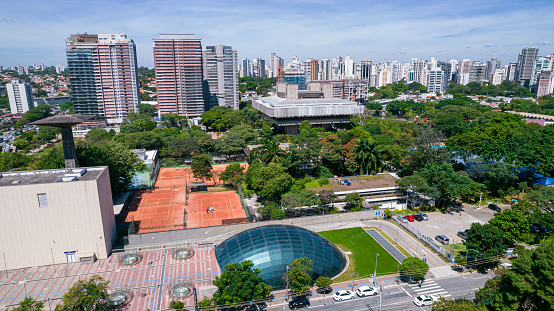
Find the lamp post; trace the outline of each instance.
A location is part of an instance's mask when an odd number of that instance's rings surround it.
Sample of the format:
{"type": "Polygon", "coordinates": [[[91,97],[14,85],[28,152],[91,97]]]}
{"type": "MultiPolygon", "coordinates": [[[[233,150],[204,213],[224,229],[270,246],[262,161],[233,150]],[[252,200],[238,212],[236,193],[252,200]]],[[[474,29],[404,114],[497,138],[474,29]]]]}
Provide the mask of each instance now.
{"type": "Polygon", "coordinates": [[[7,267],[6,259],[5,255],[5,251],[3,254],[4,262],[5,267],[6,277],[9,278],[7,267]]]}
{"type": "Polygon", "coordinates": [[[374,285],[376,285],[377,277],[376,278],[377,263],[379,254],[377,252],[376,254],[376,260],[374,274],[374,285]]]}
{"type": "Polygon", "coordinates": [[[480,196],[479,205],[479,209],[481,207],[480,204],[481,206],[481,201],[483,193],[481,191],[480,196]]]}
{"type": "Polygon", "coordinates": [[[286,282],[286,286],[285,301],[288,301],[288,277],[289,265],[287,265],[287,272],[285,276],[286,282]]]}

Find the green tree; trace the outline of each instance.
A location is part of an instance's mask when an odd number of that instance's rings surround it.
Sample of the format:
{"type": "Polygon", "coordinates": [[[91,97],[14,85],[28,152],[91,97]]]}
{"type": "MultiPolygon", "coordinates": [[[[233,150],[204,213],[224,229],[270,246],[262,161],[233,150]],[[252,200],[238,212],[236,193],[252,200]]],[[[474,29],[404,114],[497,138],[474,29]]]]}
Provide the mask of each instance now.
{"type": "Polygon", "coordinates": [[[484,306],[480,306],[476,305],[473,301],[465,299],[448,300],[442,297],[437,301],[435,301],[431,307],[433,311],[488,311],[484,306]]]}
{"type": "Polygon", "coordinates": [[[277,163],[271,163],[267,165],[260,163],[255,163],[250,165],[245,175],[245,180],[248,186],[248,188],[253,190],[262,197],[271,199],[277,202],[280,200],[282,194],[288,190],[292,183],[292,178],[285,170],[283,166],[277,163]]]}
{"type": "Polygon", "coordinates": [[[182,310],[186,307],[185,306],[183,301],[170,301],[169,308],[171,309],[178,310],[182,310]]]}
{"type": "Polygon", "coordinates": [[[201,153],[200,147],[195,139],[191,137],[183,137],[181,138],[176,138],[171,140],[167,147],[166,152],[168,156],[176,158],[190,157],[201,153]]]}
{"type": "Polygon", "coordinates": [[[533,250],[528,250],[521,253],[518,258],[513,261],[512,269],[499,271],[493,279],[487,281],[484,287],[477,291],[475,300],[478,305],[486,306],[488,310],[552,310],[554,307],[554,244],[550,243],[546,243],[533,250]]]}
{"type": "Polygon", "coordinates": [[[304,190],[297,193],[291,192],[284,195],[281,201],[281,206],[285,209],[305,206],[309,206],[309,207],[317,205],[321,202],[316,196],[314,191],[308,190],[304,190]]]}
{"type": "Polygon", "coordinates": [[[360,209],[363,202],[363,198],[356,192],[352,193],[347,193],[345,197],[344,202],[348,203],[352,210],[356,210],[360,209]]]}
{"type": "Polygon", "coordinates": [[[539,187],[530,191],[526,194],[525,198],[539,207],[542,211],[550,213],[554,213],[554,187],[546,187],[542,186],[544,187],[539,187]]]}
{"type": "Polygon", "coordinates": [[[529,222],[527,218],[523,213],[509,209],[507,209],[499,213],[495,213],[494,217],[488,222],[495,227],[500,229],[504,234],[504,238],[510,241],[514,240],[520,242],[529,242],[531,237],[529,233],[530,227],[529,222]]]}
{"type": "Polygon", "coordinates": [[[408,257],[402,261],[402,263],[399,268],[399,271],[405,276],[411,277],[414,279],[423,279],[429,270],[429,265],[422,260],[416,257],[408,257]]]}
{"type": "Polygon", "coordinates": [[[204,154],[198,154],[200,155],[195,155],[192,160],[191,167],[194,177],[198,179],[208,179],[212,177],[212,169],[211,160],[209,156],[204,154]]]}
{"type": "Polygon", "coordinates": [[[248,260],[239,263],[229,264],[225,266],[223,273],[212,282],[218,288],[213,295],[213,300],[216,305],[227,305],[231,304],[235,305],[240,303],[259,300],[264,298],[270,294],[272,287],[264,283],[260,275],[261,269],[255,269],[252,261],[248,260]]]}
{"type": "Polygon", "coordinates": [[[292,262],[288,267],[286,274],[286,278],[288,281],[289,289],[298,295],[303,295],[309,290],[313,283],[312,278],[309,273],[312,271],[313,265],[312,261],[306,257],[302,257],[292,261],[292,262]]]}
{"type": "Polygon", "coordinates": [[[315,284],[318,288],[323,289],[327,289],[332,283],[332,279],[328,277],[320,276],[320,277],[316,279],[316,283],[315,284]]]}
{"type": "Polygon", "coordinates": [[[276,140],[265,140],[262,146],[259,147],[254,150],[254,156],[260,159],[263,163],[268,164],[273,162],[278,163],[283,163],[284,158],[286,153],[280,148],[280,143],[276,140]]]}
{"type": "Polygon", "coordinates": [[[467,235],[467,239],[463,242],[467,249],[475,250],[480,253],[479,258],[489,258],[503,254],[505,248],[504,245],[504,234],[500,229],[490,224],[483,225],[479,223],[472,223],[467,235]]]}
{"type": "Polygon", "coordinates": [[[44,303],[42,302],[37,302],[34,298],[30,297],[26,297],[20,302],[16,308],[10,309],[13,311],[42,311],[44,307],[44,303]]]}
{"type": "Polygon", "coordinates": [[[104,129],[99,128],[96,128],[89,130],[85,136],[85,139],[90,142],[97,142],[108,139],[108,132],[104,129]]]}
{"type": "Polygon", "coordinates": [[[34,159],[28,156],[23,153],[15,152],[16,153],[9,152],[0,153],[0,171],[6,171],[10,169],[21,169],[26,167],[30,162],[34,159]]]}
{"type": "Polygon", "coordinates": [[[63,311],[79,311],[84,310],[97,311],[105,310],[108,306],[108,287],[109,281],[105,281],[98,275],[94,275],[87,279],[77,281],[63,296],[61,304],[56,306],[56,310],[63,311]]]}
{"type": "Polygon", "coordinates": [[[442,163],[438,164],[432,163],[426,165],[419,173],[425,178],[430,187],[426,194],[438,200],[438,206],[446,206],[453,198],[465,196],[471,193],[472,187],[472,181],[465,172],[456,172],[451,163],[442,163]]]}
{"type": "Polygon", "coordinates": [[[146,104],[138,104],[137,106],[139,114],[145,114],[151,116],[153,116],[156,112],[157,110],[155,106],[154,105],[146,104]]]}
{"type": "Polygon", "coordinates": [[[244,168],[238,163],[233,163],[229,165],[228,165],[224,171],[223,171],[219,177],[222,180],[231,184],[233,188],[237,188],[239,183],[242,179],[244,175],[244,168]]]}
{"type": "Polygon", "coordinates": [[[260,133],[263,138],[267,139],[271,139],[273,134],[273,131],[270,125],[266,123],[266,124],[263,125],[261,130],[260,133]]]}
{"type": "Polygon", "coordinates": [[[361,174],[373,174],[377,173],[380,169],[382,165],[381,157],[379,151],[376,147],[376,143],[367,139],[361,139],[357,144],[355,148],[356,158],[359,164],[359,170],[361,174]]]}
{"type": "Polygon", "coordinates": [[[397,184],[401,190],[406,191],[411,198],[411,203],[412,209],[414,206],[416,193],[427,193],[429,190],[429,185],[424,177],[417,173],[403,177],[399,180],[397,180],[397,184]]]}

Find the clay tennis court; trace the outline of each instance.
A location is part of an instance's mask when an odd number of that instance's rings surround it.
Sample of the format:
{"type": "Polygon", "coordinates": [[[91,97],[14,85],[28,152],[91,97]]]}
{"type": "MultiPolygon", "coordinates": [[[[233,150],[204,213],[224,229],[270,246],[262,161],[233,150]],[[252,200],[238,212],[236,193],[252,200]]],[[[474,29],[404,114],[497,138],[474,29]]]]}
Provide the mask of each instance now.
{"type": "MultiPolygon", "coordinates": [[[[199,182],[204,181],[208,186],[211,185],[220,184],[221,182],[218,177],[220,173],[224,171],[229,164],[217,164],[219,165],[213,165],[214,178],[210,179],[202,180],[194,178],[190,166],[173,168],[161,168],[158,175],[155,185],[156,188],[172,188],[185,187],[188,183],[193,182],[199,182]]],[[[248,163],[239,163],[244,169],[245,172],[248,167],[248,163]]]]}
{"type": "Polygon", "coordinates": [[[222,192],[202,193],[189,193],[187,210],[186,227],[189,228],[215,226],[248,222],[246,214],[243,208],[239,197],[235,191],[226,191],[222,192]],[[206,211],[213,206],[213,211],[206,211]]]}
{"type": "Polygon", "coordinates": [[[182,188],[160,189],[139,191],[132,200],[126,215],[125,221],[128,222],[134,221],[137,233],[142,233],[184,229],[185,187],[182,188]]]}

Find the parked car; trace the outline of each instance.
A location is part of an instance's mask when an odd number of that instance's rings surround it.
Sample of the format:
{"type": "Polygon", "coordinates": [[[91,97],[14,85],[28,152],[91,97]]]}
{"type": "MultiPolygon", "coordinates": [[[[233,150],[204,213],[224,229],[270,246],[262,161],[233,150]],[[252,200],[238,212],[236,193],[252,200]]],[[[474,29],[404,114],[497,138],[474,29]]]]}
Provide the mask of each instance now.
{"type": "Polygon", "coordinates": [[[417,213],[423,217],[423,220],[428,220],[428,216],[424,213],[423,212],[419,212],[417,213]]]}
{"type": "Polygon", "coordinates": [[[428,295],[419,295],[421,296],[417,296],[414,300],[414,304],[419,307],[424,306],[428,306],[432,304],[433,304],[434,301],[433,298],[428,295]]]}
{"type": "Polygon", "coordinates": [[[363,287],[359,287],[356,291],[356,294],[360,297],[373,296],[378,294],[378,292],[375,288],[367,286],[361,286],[363,287]]]}
{"type": "Polygon", "coordinates": [[[398,215],[397,218],[400,222],[405,223],[409,222],[408,221],[404,215],[398,215]]]}
{"type": "Polygon", "coordinates": [[[341,290],[334,293],[333,298],[336,301],[341,301],[351,299],[353,299],[355,296],[353,292],[349,290],[341,290]]]}
{"type": "Polygon", "coordinates": [[[550,231],[549,228],[548,228],[540,223],[535,223],[530,226],[530,232],[533,233],[546,233],[550,231]]]}
{"type": "Polygon", "coordinates": [[[415,221],[414,217],[411,215],[405,215],[405,217],[408,221],[412,222],[415,221]]]}
{"type": "Polygon", "coordinates": [[[449,243],[449,238],[443,235],[437,235],[435,239],[439,242],[443,244],[444,245],[450,244],[449,243]]]}
{"type": "Polygon", "coordinates": [[[466,231],[459,231],[457,234],[457,236],[465,240],[466,238],[467,240],[467,235],[468,229],[464,230],[466,231]]]}
{"type": "Polygon", "coordinates": [[[496,212],[500,212],[502,211],[497,205],[493,204],[489,204],[488,207],[490,209],[496,212]]]}
{"type": "Polygon", "coordinates": [[[309,307],[310,306],[310,302],[307,298],[303,297],[297,297],[290,301],[289,302],[289,309],[293,310],[296,309],[300,308],[309,307]]]}
{"type": "Polygon", "coordinates": [[[424,217],[419,214],[415,214],[413,215],[412,215],[416,221],[421,221],[425,220],[422,218],[424,217]]]}

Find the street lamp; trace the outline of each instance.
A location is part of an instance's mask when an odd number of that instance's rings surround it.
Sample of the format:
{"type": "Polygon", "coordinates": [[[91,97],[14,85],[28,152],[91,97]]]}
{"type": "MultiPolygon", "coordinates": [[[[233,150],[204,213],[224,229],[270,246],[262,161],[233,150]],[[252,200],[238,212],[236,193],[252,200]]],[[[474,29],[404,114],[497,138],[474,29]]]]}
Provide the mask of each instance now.
{"type": "Polygon", "coordinates": [[[374,274],[374,285],[376,285],[376,278],[377,262],[379,254],[377,252],[376,254],[376,260],[374,274]]]}
{"type": "Polygon", "coordinates": [[[286,291],[285,296],[286,294],[285,301],[288,301],[288,277],[289,265],[287,265],[287,272],[285,276],[286,284],[286,291]]]}
{"type": "Polygon", "coordinates": [[[483,193],[481,191],[480,195],[479,206],[480,209],[481,205],[481,201],[483,193]]]}

